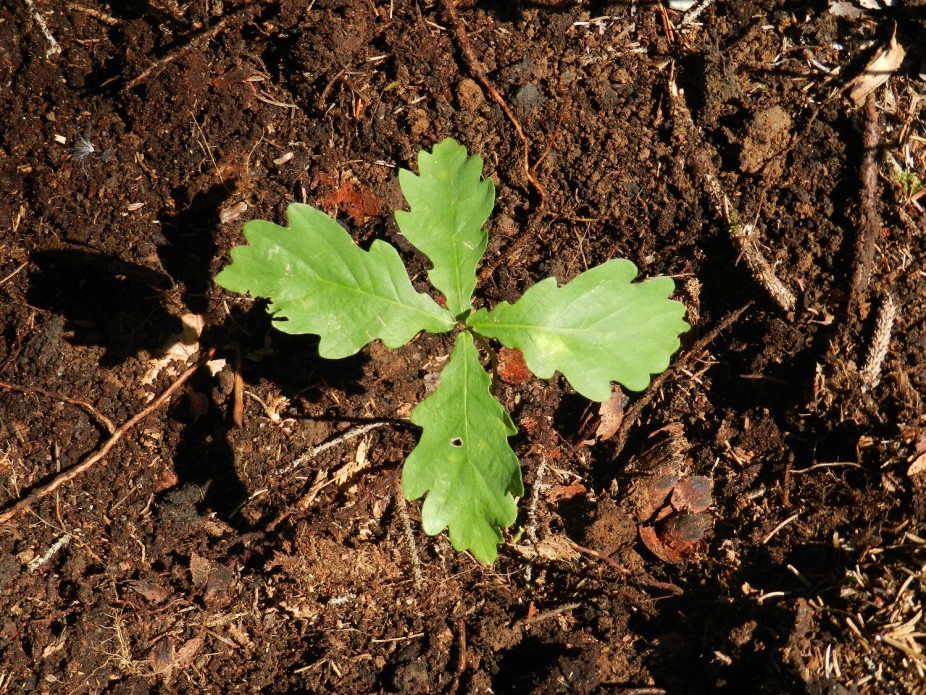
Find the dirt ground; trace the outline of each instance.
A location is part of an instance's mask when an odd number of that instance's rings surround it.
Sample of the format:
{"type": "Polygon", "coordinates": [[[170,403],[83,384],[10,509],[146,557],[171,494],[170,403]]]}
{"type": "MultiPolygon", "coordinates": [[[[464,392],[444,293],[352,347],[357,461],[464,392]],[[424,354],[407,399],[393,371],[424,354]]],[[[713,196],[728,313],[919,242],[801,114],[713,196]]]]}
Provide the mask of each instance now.
{"type": "Polygon", "coordinates": [[[666,3],[537,1],[507,3],[350,0],[26,1],[0,5],[0,513],[9,512],[0,528],[0,692],[533,693],[920,693],[926,691],[926,408],[926,215],[917,188],[926,172],[926,5],[908,1],[888,10],[835,14],[827,2],[716,1],[692,20],[666,3]],[[262,302],[223,292],[212,283],[249,218],[281,221],[288,202],[309,202],[336,216],[361,246],[379,237],[396,244],[423,290],[426,264],[399,235],[390,211],[403,205],[395,171],[447,136],[483,157],[498,194],[476,301],[490,306],[551,275],[562,282],[611,257],[630,258],[645,275],[672,275],[692,326],[663,381],[628,398],[617,433],[559,377],[503,386],[501,397],[514,416],[526,488],[519,519],[491,568],[419,531],[419,504],[397,494],[400,469],[417,436],[406,418],[441,369],[449,338],[423,335],[396,352],[375,343],[353,358],[330,363],[317,357],[316,339],[273,330],[262,302]],[[12,505],[82,462],[78,474],[27,506],[12,505]],[[855,102],[848,94],[868,72],[889,80],[855,102]],[[879,50],[902,60],[865,67],[879,50]],[[685,502],[708,494],[706,511],[685,502]]]}

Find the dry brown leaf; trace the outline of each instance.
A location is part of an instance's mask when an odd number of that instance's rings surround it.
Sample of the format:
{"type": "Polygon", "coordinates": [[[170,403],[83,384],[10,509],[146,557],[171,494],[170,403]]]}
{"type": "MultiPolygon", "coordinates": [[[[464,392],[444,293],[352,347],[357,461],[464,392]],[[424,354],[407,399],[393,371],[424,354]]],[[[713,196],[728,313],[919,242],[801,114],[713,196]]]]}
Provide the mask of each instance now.
{"type": "Polygon", "coordinates": [[[608,440],[616,434],[622,424],[624,413],[624,407],[628,400],[624,395],[620,387],[615,384],[612,388],[612,394],[609,400],[600,404],[598,411],[600,421],[595,431],[595,435],[599,440],[604,441],[608,440]]]}
{"type": "Polygon", "coordinates": [[[538,558],[551,561],[572,561],[577,559],[581,556],[569,539],[562,535],[552,535],[536,543],[521,544],[516,547],[524,558],[531,560],[538,558]]]}
{"type": "Polygon", "coordinates": [[[523,359],[522,353],[518,349],[501,347],[497,353],[498,359],[497,371],[499,379],[508,384],[517,385],[527,383],[530,379],[532,375],[523,359]]]}
{"type": "Polygon", "coordinates": [[[361,224],[369,218],[377,216],[382,212],[379,200],[371,189],[359,181],[350,170],[345,170],[335,174],[320,173],[315,180],[315,185],[325,191],[322,195],[318,196],[315,201],[317,207],[324,210],[342,211],[356,224],[361,224]]]}
{"type": "Polygon", "coordinates": [[[545,495],[548,502],[555,502],[562,499],[570,499],[586,492],[585,486],[579,482],[575,482],[564,486],[560,485],[551,487],[545,495]]]}
{"type": "Polygon", "coordinates": [[[921,476],[926,472],[926,453],[922,453],[914,458],[908,469],[907,474],[910,478],[921,476]]]}
{"type": "Polygon", "coordinates": [[[847,86],[850,91],[849,96],[857,106],[861,105],[869,94],[886,82],[902,63],[906,54],[905,49],[896,41],[896,26],[894,32],[886,46],[878,51],[873,59],[866,67],[861,74],[854,78],[847,86]]]}
{"type": "Polygon", "coordinates": [[[211,566],[211,562],[207,559],[193,552],[190,558],[190,571],[193,584],[197,586],[201,586],[205,584],[208,579],[211,566]]]}
{"type": "Polygon", "coordinates": [[[713,502],[711,491],[714,482],[706,476],[690,476],[680,480],[672,492],[671,499],[671,505],[677,511],[703,512],[709,508],[713,502]]]}

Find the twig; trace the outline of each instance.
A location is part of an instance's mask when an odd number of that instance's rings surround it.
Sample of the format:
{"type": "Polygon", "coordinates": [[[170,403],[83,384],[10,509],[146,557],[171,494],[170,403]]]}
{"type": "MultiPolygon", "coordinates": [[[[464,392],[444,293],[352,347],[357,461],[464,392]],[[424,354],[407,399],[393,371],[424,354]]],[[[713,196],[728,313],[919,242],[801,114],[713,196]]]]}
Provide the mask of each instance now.
{"type": "Polygon", "coordinates": [[[115,26],[120,24],[120,20],[97,10],[83,6],[77,3],[69,2],[66,5],[68,9],[90,16],[110,26],[115,26]]]}
{"type": "Polygon", "coordinates": [[[716,214],[726,223],[730,235],[744,259],[752,275],[782,309],[789,312],[796,307],[796,296],[776,275],[773,268],[755,243],[752,232],[756,229],[753,224],[741,224],[736,210],[721,184],[714,165],[703,144],[703,137],[695,124],[685,101],[683,92],[676,86],[673,75],[669,83],[670,106],[676,138],[683,142],[693,140],[696,144],[688,159],[690,167],[708,194],[716,214]]]}
{"type": "Polygon", "coordinates": [[[534,233],[536,224],[542,214],[540,208],[536,208],[528,219],[515,241],[510,244],[494,259],[492,263],[484,266],[480,272],[478,278],[478,283],[483,284],[488,280],[499,266],[509,260],[529,240],[537,240],[538,235],[534,233]]]}
{"type": "Polygon", "coordinates": [[[27,263],[26,261],[20,265],[14,270],[6,276],[0,280],[0,285],[4,284],[10,280],[24,268],[26,267],[27,263]]]}
{"type": "Polygon", "coordinates": [[[625,575],[631,573],[628,569],[614,560],[610,557],[598,551],[581,545],[571,539],[568,539],[570,545],[577,551],[588,556],[605,563],[620,573],[625,575]]]}
{"type": "Polygon", "coordinates": [[[37,387],[29,387],[21,386],[0,381],[0,389],[4,389],[26,394],[36,394],[45,396],[52,399],[72,404],[82,408],[101,423],[111,436],[116,430],[114,423],[106,416],[97,410],[93,405],[86,401],[73,398],[37,387]]]}
{"type": "Polygon", "coordinates": [[[419,558],[413,532],[408,514],[406,501],[401,488],[401,484],[396,484],[395,487],[394,497],[397,510],[402,523],[402,529],[407,543],[410,556],[415,589],[420,589],[423,583],[423,577],[419,558]]]}
{"type": "Polygon", "coordinates": [[[454,672],[453,679],[448,687],[447,692],[452,694],[456,692],[459,686],[460,679],[466,669],[467,659],[466,629],[464,620],[460,618],[457,622],[458,637],[457,642],[458,651],[457,660],[454,672]]]}
{"type": "Polygon", "coordinates": [[[874,94],[867,97],[864,109],[865,125],[862,141],[864,155],[860,171],[860,179],[861,191],[859,228],[855,251],[855,262],[849,301],[847,307],[847,314],[851,315],[856,310],[861,308],[871,275],[876,241],[882,222],[877,210],[876,202],[878,175],[877,156],[880,137],[880,125],[874,94]]]}
{"type": "Polygon", "coordinates": [[[546,193],[534,175],[529,160],[529,143],[518,120],[502,98],[494,88],[487,78],[485,70],[478,58],[474,54],[463,22],[459,16],[452,0],[441,0],[441,4],[448,17],[457,45],[469,70],[482,85],[495,103],[499,106],[512,125],[522,145],[522,160],[524,172],[528,180],[540,198],[538,209],[543,210],[546,200],[546,193]]]}
{"type": "Polygon", "coordinates": [[[752,305],[751,301],[741,307],[731,312],[725,317],[712,329],[698,340],[691,349],[678,359],[669,369],[654,377],[645,393],[624,411],[623,421],[615,437],[615,449],[613,455],[615,459],[619,456],[625,445],[631,429],[636,423],[645,407],[649,404],[668,377],[682,370],[695,358],[724,330],[736,322],[745,311],[752,305]]]}
{"type": "Polygon", "coordinates": [[[302,465],[307,461],[312,459],[328,449],[344,442],[358,437],[374,429],[388,425],[393,423],[387,421],[383,421],[366,424],[352,429],[313,448],[299,457],[288,466],[280,471],[282,474],[288,473],[302,465]]]}
{"type": "MultiPolygon", "coordinates": [[[[579,552],[602,562],[610,566],[623,575],[631,575],[631,571],[608,556],[598,551],[581,545],[570,539],[567,539],[571,546],[579,552]]],[[[645,575],[636,575],[631,577],[633,581],[641,585],[667,591],[675,595],[684,595],[684,589],[672,583],[659,581],[645,575]]]]}
{"type": "Polygon", "coordinates": [[[576,609],[583,605],[580,603],[576,602],[574,603],[568,603],[553,609],[536,614],[530,618],[526,618],[521,621],[523,625],[527,625],[534,624],[576,609]]]}
{"type": "Polygon", "coordinates": [[[731,229],[731,235],[746,262],[746,264],[753,276],[779,306],[787,312],[793,311],[796,304],[796,298],[793,292],[777,277],[772,266],[760,251],[754,240],[756,235],[754,225],[750,224],[745,224],[737,229],[731,229]]]}
{"type": "Polygon", "coordinates": [[[207,353],[185,371],[164,391],[148,405],[115,430],[97,451],[82,462],[60,473],[49,482],[36,488],[25,497],[0,514],[0,525],[7,523],[20,512],[42,499],[87,470],[104,458],[120,439],[137,424],[168,401],[192,375],[214,356],[214,349],[209,349],[207,353]]]}
{"type": "Polygon", "coordinates": [[[230,22],[239,18],[246,22],[262,8],[262,3],[244,5],[242,10],[224,17],[211,27],[201,32],[192,38],[185,44],[169,51],[166,55],[143,71],[126,85],[126,89],[130,90],[136,87],[152,76],[160,73],[163,69],[195,47],[214,38],[224,31],[230,22]]]}
{"type": "Polygon", "coordinates": [[[62,52],[60,46],[50,31],[48,26],[40,12],[35,8],[33,0],[25,0],[26,5],[31,13],[36,24],[43,35],[49,43],[49,47],[44,54],[47,59],[62,52]]]}
{"type": "Polygon", "coordinates": [[[872,388],[880,382],[882,366],[889,349],[892,331],[897,311],[895,302],[891,294],[887,293],[879,311],[867,357],[860,373],[863,388],[872,388]]]}

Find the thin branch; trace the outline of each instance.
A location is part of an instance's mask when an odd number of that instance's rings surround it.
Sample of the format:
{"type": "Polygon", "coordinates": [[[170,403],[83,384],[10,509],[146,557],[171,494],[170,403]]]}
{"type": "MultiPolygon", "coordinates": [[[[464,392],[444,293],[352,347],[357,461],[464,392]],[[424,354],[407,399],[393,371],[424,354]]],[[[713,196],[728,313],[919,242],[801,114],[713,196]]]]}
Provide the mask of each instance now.
{"type": "Polygon", "coordinates": [[[158,74],[167,66],[201,44],[213,39],[225,30],[230,22],[240,18],[245,22],[249,20],[262,9],[262,3],[258,3],[246,6],[236,13],[225,16],[214,25],[191,38],[188,42],[169,51],[166,55],[143,71],[126,85],[126,89],[130,90],[138,86],[149,78],[158,74]]]}
{"type": "Polygon", "coordinates": [[[878,181],[877,156],[880,138],[880,125],[875,98],[873,94],[867,97],[864,109],[865,122],[862,143],[864,155],[860,171],[860,180],[861,194],[859,227],[855,251],[855,262],[847,314],[851,314],[862,306],[871,275],[877,236],[882,224],[876,205],[878,181]]]}
{"type": "Polygon", "coordinates": [[[70,397],[38,387],[27,387],[0,381],[0,389],[8,390],[26,394],[33,394],[42,395],[49,398],[78,406],[85,410],[94,418],[101,423],[110,435],[114,434],[116,428],[113,422],[106,416],[95,408],[92,404],[87,401],[70,397]]]}
{"type": "Polygon", "coordinates": [[[484,68],[472,49],[467,32],[452,0],[441,0],[441,4],[449,20],[455,40],[468,68],[475,78],[479,81],[495,103],[499,106],[512,125],[522,146],[522,161],[524,172],[528,180],[540,198],[539,209],[545,208],[546,196],[545,191],[534,175],[529,160],[529,143],[518,120],[488,79],[484,68]]]}
{"type": "Polygon", "coordinates": [[[636,423],[645,407],[650,403],[669,376],[676,374],[684,368],[694,359],[701,354],[718,335],[738,320],[743,313],[752,305],[751,301],[730,313],[725,317],[712,329],[695,343],[690,350],[680,357],[669,369],[654,377],[645,393],[624,411],[623,420],[615,438],[614,458],[620,455],[625,445],[631,429],[636,423]]]}
{"type": "Polygon", "coordinates": [[[105,457],[108,453],[123,436],[142,420],[166,403],[194,373],[213,357],[214,349],[209,349],[206,354],[184,372],[164,391],[147,406],[115,430],[97,451],[82,462],[60,473],[49,482],[36,488],[5,511],[0,514],[0,525],[7,523],[19,513],[55,491],[89,469],[105,457]]]}

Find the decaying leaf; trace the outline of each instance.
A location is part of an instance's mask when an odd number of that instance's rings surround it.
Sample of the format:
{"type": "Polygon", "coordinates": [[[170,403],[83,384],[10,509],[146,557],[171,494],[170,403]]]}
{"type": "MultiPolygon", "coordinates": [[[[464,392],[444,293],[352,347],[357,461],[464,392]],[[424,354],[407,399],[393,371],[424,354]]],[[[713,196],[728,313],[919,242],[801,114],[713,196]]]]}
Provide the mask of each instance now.
{"type": "Polygon", "coordinates": [[[519,349],[502,347],[498,351],[498,364],[497,371],[499,379],[505,383],[515,385],[525,384],[529,381],[532,375],[524,361],[523,356],[519,349]]]}
{"type": "Polygon", "coordinates": [[[611,398],[607,401],[602,402],[599,407],[598,412],[600,419],[599,423],[595,431],[595,436],[602,441],[606,441],[615,435],[623,422],[624,408],[628,402],[628,398],[624,394],[619,386],[613,384],[611,398]]]}
{"type": "Polygon", "coordinates": [[[868,95],[887,81],[894,72],[899,68],[903,61],[906,53],[904,48],[896,41],[896,26],[894,32],[885,47],[879,50],[860,75],[854,78],[847,86],[849,96],[857,106],[862,104],[868,95]]]}
{"type": "Polygon", "coordinates": [[[672,492],[671,499],[671,506],[677,511],[702,512],[707,510],[713,502],[711,491],[714,482],[706,476],[689,476],[680,480],[672,492]]]}
{"type": "Polygon", "coordinates": [[[315,180],[315,185],[324,192],[316,198],[316,205],[335,214],[340,211],[344,212],[353,223],[360,224],[370,218],[380,214],[381,208],[379,200],[370,188],[358,180],[356,176],[349,170],[344,170],[336,174],[320,173],[315,180]]]}
{"type": "Polygon", "coordinates": [[[517,549],[523,557],[529,560],[541,559],[551,561],[573,561],[582,556],[575,548],[573,543],[563,535],[554,534],[543,539],[536,543],[522,543],[518,545],[517,549]]]}

